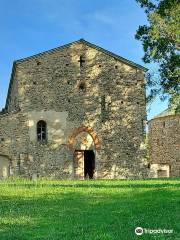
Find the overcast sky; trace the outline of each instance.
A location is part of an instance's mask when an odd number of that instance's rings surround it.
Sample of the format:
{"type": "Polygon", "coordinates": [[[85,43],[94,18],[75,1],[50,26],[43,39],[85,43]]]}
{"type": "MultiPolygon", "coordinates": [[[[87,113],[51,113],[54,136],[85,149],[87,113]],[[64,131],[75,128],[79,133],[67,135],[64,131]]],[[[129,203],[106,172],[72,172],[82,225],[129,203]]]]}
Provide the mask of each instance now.
{"type": "MultiPolygon", "coordinates": [[[[138,5],[135,0],[26,0],[0,0],[0,29],[1,33],[0,38],[0,109],[4,107],[13,61],[19,59],[77,40],[82,38],[113,52],[121,56],[140,64],[152,69],[152,65],[146,65],[142,62],[143,52],[141,45],[134,37],[135,32],[139,25],[146,24],[146,17],[142,9],[138,5]]],[[[158,100],[151,106],[150,113],[148,110],[148,119],[149,119],[161,112],[167,107],[167,102],[163,103],[158,100]]]]}

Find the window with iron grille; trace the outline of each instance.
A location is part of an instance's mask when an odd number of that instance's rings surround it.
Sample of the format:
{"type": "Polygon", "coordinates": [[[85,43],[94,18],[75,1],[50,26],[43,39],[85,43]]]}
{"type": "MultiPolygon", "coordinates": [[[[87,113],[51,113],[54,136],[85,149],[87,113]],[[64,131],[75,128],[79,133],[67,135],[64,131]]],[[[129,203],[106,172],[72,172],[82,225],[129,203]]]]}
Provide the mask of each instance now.
{"type": "Polygon", "coordinates": [[[46,141],[47,139],[47,125],[45,121],[41,120],[37,123],[37,140],[40,142],[46,141]]]}

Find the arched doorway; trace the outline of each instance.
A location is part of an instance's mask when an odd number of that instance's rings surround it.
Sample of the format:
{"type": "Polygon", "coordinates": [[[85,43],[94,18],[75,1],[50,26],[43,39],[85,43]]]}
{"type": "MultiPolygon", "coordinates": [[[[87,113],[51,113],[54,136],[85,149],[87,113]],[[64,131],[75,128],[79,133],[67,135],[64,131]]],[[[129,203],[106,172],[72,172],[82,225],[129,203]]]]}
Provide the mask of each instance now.
{"type": "Polygon", "coordinates": [[[3,179],[8,177],[9,175],[9,170],[10,172],[9,165],[9,158],[7,156],[1,155],[0,156],[0,179],[3,179]]]}
{"type": "Polygon", "coordinates": [[[75,129],[70,137],[68,141],[69,147],[73,152],[74,148],[75,142],[77,135],[79,135],[81,133],[85,132],[89,134],[93,140],[94,144],[96,150],[99,151],[101,148],[101,144],[99,139],[96,133],[91,127],[82,126],[80,127],[75,129]]]}
{"type": "Polygon", "coordinates": [[[100,148],[100,143],[98,138],[96,134],[91,128],[87,127],[80,127],[82,128],[75,129],[74,133],[71,136],[69,140],[69,144],[70,148],[73,152],[73,158],[74,178],[77,179],[92,179],[95,177],[96,169],[96,154],[97,152],[100,148]]]}

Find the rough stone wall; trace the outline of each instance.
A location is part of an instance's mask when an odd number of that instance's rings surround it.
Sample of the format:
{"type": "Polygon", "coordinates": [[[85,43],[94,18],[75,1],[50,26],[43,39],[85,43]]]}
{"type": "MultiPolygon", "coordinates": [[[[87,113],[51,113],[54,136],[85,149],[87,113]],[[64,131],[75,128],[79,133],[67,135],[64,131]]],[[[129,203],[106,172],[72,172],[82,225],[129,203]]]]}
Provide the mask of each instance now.
{"type": "MultiPolygon", "coordinates": [[[[22,161],[29,163],[20,164],[26,168],[21,170],[25,175],[29,171],[30,175],[36,172],[41,175],[52,175],[66,177],[73,177],[73,153],[69,146],[69,140],[74,130],[84,126],[91,128],[96,133],[101,144],[101,148],[95,149],[96,155],[96,176],[100,178],[122,178],[138,176],[146,174],[144,162],[146,152],[143,146],[144,138],[144,122],[146,119],[144,86],[144,73],[140,70],[124,63],[98,50],[81,43],[77,43],[66,47],[25,60],[16,62],[16,73],[14,82],[18,81],[18,101],[21,112],[18,116],[26,115],[27,123],[32,112],[45,111],[43,112],[54,111],[58,113],[67,112],[68,114],[66,121],[66,143],[59,142],[54,149],[53,141],[48,141],[47,144],[39,144],[38,142],[30,140],[28,123],[26,125],[26,131],[23,136],[20,132],[17,136],[22,142],[21,149],[16,149],[17,154],[23,153],[26,155],[20,155],[19,159],[30,159],[22,161]],[[81,68],[78,61],[80,56],[83,56],[85,62],[81,68]],[[83,84],[83,89],[79,86],[83,84]]],[[[19,130],[21,133],[21,126],[19,130]]]]}
{"type": "Polygon", "coordinates": [[[161,170],[167,171],[167,176],[173,176],[175,177],[180,176],[180,150],[179,152],[180,146],[180,115],[171,115],[173,116],[168,116],[156,118],[152,119],[149,123],[149,137],[150,151],[151,173],[152,178],[153,176],[158,177],[158,175],[157,171],[163,171],[161,170]],[[169,170],[169,175],[168,173],[169,170]]]}
{"type": "MultiPolygon", "coordinates": [[[[72,157],[67,146],[61,142],[57,144],[56,140],[50,141],[40,144],[34,138],[32,142],[30,138],[29,113],[20,113],[16,113],[4,114],[0,116],[0,156],[7,156],[9,159],[10,175],[19,175],[31,177],[34,175],[45,176],[53,176],[61,178],[72,178],[72,157]]],[[[48,126],[49,129],[52,126],[48,126]]]]}
{"type": "Polygon", "coordinates": [[[7,155],[10,160],[11,174],[15,175],[19,174],[19,157],[21,153],[27,152],[28,146],[29,141],[28,128],[26,123],[27,119],[25,114],[20,112],[21,113],[13,113],[0,115],[0,155],[5,155],[6,157],[7,155]]]}

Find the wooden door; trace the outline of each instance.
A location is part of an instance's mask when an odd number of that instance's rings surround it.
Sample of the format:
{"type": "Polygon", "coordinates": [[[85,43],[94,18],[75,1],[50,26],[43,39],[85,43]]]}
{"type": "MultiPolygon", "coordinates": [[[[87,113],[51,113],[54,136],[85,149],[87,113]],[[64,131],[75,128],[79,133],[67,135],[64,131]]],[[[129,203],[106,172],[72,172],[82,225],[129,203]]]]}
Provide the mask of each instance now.
{"type": "Polygon", "coordinates": [[[9,159],[4,156],[1,156],[0,154],[0,178],[7,178],[9,175],[9,159]]]}
{"type": "Polygon", "coordinates": [[[84,151],[79,150],[75,150],[74,155],[74,175],[75,179],[84,179],[84,151]]]}

